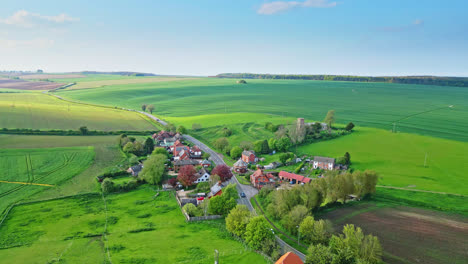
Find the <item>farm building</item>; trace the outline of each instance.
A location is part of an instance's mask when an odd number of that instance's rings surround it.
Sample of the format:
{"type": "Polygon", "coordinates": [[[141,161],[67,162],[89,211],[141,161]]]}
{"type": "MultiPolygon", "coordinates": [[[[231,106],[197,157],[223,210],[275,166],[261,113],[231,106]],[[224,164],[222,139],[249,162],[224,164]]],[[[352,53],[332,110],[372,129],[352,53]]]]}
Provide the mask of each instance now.
{"type": "Polygon", "coordinates": [[[248,150],[244,150],[242,153],[242,157],[241,158],[244,162],[249,163],[249,164],[258,162],[258,159],[255,153],[256,152],[252,150],[246,151],[248,150]]]}
{"type": "Polygon", "coordinates": [[[240,173],[245,173],[247,170],[248,163],[243,161],[244,160],[240,159],[235,163],[234,163],[233,167],[235,172],[240,173]]]}
{"type": "Polygon", "coordinates": [[[263,173],[265,172],[261,169],[258,169],[250,176],[251,182],[253,185],[255,187],[259,189],[263,188],[265,186],[273,186],[275,185],[275,181],[274,176],[270,173],[263,173]]]}
{"type": "Polygon", "coordinates": [[[315,169],[320,168],[318,169],[329,170],[333,170],[335,166],[335,159],[326,157],[315,156],[313,162],[313,168],[315,169]]]}
{"type": "Polygon", "coordinates": [[[308,183],[312,180],[311,179],[301,175],[291,173],[284,171],[280,171],[279,176],[279,177],[281,180],[290,182],[292,184],[297,184],[308,183]]]}

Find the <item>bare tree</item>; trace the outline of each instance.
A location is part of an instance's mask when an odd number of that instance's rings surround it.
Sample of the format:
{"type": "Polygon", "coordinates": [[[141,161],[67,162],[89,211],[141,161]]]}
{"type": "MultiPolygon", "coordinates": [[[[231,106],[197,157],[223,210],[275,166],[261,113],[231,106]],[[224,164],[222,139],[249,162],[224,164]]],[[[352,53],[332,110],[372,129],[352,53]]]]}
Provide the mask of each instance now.
{"type": "Polygon", "coordinates": [[[295,145],[296,149],[296,155],[297,153],[297,146],[304,141],[306,133],[306,129],[304,124],[298,121],[296,121],[296,123],[289,126],[288,131],[289,138],[290,138],[292,143],[295,145]]]}

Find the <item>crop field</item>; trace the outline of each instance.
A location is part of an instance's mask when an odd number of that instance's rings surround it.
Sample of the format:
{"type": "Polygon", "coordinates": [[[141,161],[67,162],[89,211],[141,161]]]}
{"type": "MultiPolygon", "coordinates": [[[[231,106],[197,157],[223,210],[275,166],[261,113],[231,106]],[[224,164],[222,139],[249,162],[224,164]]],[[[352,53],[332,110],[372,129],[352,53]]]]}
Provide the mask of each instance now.
{"type": "Polygon", "coordinates": [[[19,78],[27,80],[31,80],[48,79],[59,79],[57,80],[64,79],[68,79],[85,78],[86,76],[87,75],[79,74],[57,74],[50,73],[46,74],[27,74],[18,76],[19,78]]]}
{"type": "Polygon", "coordinates": [[[51,198],[72,195],[79,193],[95,191],[96,187],[95,177],[105,172],[119,164],[124,158],[122,154],[119,150],[116,144],[117,136],[54,136],[32,135],[0,135],[0,146],[3,148],[14,148],[18,149],[37,148],[63,148],[87,146],[93,147],[95,154],[94,160],[92,164],[80,173],[59,185],[53,188],[41,188],[45,189],[31,197],[35,199],[51,198]]]}
{"type": "MultiPolygon", "coordinates": [[[[170,121],[173,117],[175,122],[182,120],[178,117],[189,117],[204,116],[208,127],[211,114],[213,119],[220,118],[220,114],[245,113],[259,113],[297,118],[303,117],[309,120],[323,120],[328,110],[335,109],[338,123],[345,124],[351,121],[357,125],[392,130],[395,122],[395,129],[402,132],[408,132],[468,142],[468,121],[468,101],[463,99],[468,96],[468,90],[462,87],[411,85],[384,83],[365,83],[287,80],[248,80],[248,84],[237,84],[235,79],[202,78],[194,80],[184,80],[169,82],[115,85],[89,90],[67,90],[58,92],[61,96],[82,101],[113,106],[117,101],[121,107],[139,109],[142,103],[155,104],[155,114],[170,121]]],[[[229,116],[223,118],[228,122],[229,116]]],[[[254,118],[249,122],[257,122],[254,118]]]]}
{"type": "Polygon", "coordinates": [[[14,208],[0,228],[0,259],[7,259],[13,263],[24,263],[33,258],[38,263],[62,262],[71,263],[102,263],[110,260],[114,263],[213,263],[214,250],[218,249],[220,263],[267,263],[261,256],[248,250],[240,243],[232,239],[225,229],[223,220],[187,223],[172,193],[163,192],[154,199],[155,192],[146,186],[141,186],[138,190],[126,193],[107,196],[107,229],[106,231],[106,208],[100,195],[86,195],[18,206],[14,208]],[[106,239],[102,236],[106,233],[106,239]]]}
{"type": "Polygon", "coordinates": [[[14,128],[78,130],[79,127],[86,126],[91,130],[101,130],[105,131],[118,130],[155,130],[154,126],[140,115],[136,113],[125,111],[79,104],[69,103],[54,97],[39,93],[2,93],[0,96],[0,128],[14,128]]]}
{"type": "Polygon", "coordinates": [[[3,211],[8,206],[13,203],[29,197],[36,193],[49,188],[55,188],[55,185],[59,184],[71,178],[86,169],[92,162],[94,158],[94,152],[92,147],[76,147],[72,148],[51,148],[29,149],[0,149],[0,211],[3,211]]]}
{"type": "Polygon", "coordinates": [[[141,77],[133,76],[111,75],[92,74],[88,75],[82,75],[82,77],[76,78],[63,78],[51,79],[52,81],[59,82],[68,82],[66,83],[76,82],[77,84],[66,89],[70,90],[79,89],[94,88],[105,87],[115,85],[128,85],[146,83],[169,82],[173,81],[186,80],[191,80],[196,78],[182,77],[167,77],[163,76],[159,77],[151,76],[139,76],[141,77]]]}
{"type": "Polygon", "coordinates": [[[387,263],[427,263],[431,264],[440,263],[447,263],[460,264],[465,263],[468,256],[466,249],[466,238],[468,235],[468,225],[465,217],[421,209],[401,206],[383,203],[365,202],[361,202],[351,207],[337,209],[324,215],[323,218],[331,220],[334,223],[336,230],[341,230],[344,224],[353,224],[362,228],[365,233],[370,233],[379,237],[384,249],[384,261],[387,263]]]}
{"type": "Polygon", "coordinates": [[[12,79],[6,79],[0,78],[0,88],[6,88],[18,90],[49,90],[57,88],[63,86],[63,83],[48,82],[40,81],[28,81],[12,79]]]}

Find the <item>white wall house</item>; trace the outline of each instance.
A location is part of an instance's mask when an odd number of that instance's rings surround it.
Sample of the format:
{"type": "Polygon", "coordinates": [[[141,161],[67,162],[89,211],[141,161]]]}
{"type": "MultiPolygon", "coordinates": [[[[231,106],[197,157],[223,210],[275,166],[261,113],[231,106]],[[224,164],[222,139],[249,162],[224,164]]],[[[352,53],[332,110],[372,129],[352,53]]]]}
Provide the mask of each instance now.
{"type": "Polygon", "coordinates": [[[204,182],[208,182],[210,179],[210,174],[205,171],[200,171],[201,174],[195,182],[196,183],[204,182]]]}
{"type": "Polygon", "coordinates": [[[334,158],[330,158],[324,157],[315,156],[313,162],[313,167],[314,169],[333,170],[334,168],[335,163],[335,159],[334,158]]]}

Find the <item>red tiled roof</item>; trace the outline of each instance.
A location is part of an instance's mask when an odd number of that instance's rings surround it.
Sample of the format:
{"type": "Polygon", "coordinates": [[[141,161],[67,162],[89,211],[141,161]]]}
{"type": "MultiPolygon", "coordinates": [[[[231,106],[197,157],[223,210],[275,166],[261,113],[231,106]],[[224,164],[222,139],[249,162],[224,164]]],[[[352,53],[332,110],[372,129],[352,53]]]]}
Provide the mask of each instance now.
{"type": "Polygon", "coordinates": [[[308,183],[312,180],[311,179],[304,176],[291,173],[284,171],[280,171],[279,176],[282,177],[286,178],[290,180],[296,180],[297,183],[299,181],[304,183],[308,183]]]}
{"type": "Polygon", "coordinates": [[[295,253],[291,252],[288,252],[285,254],[279,259],[274,263],[276,264],[303,264],[303,262],[295,253]]]}

